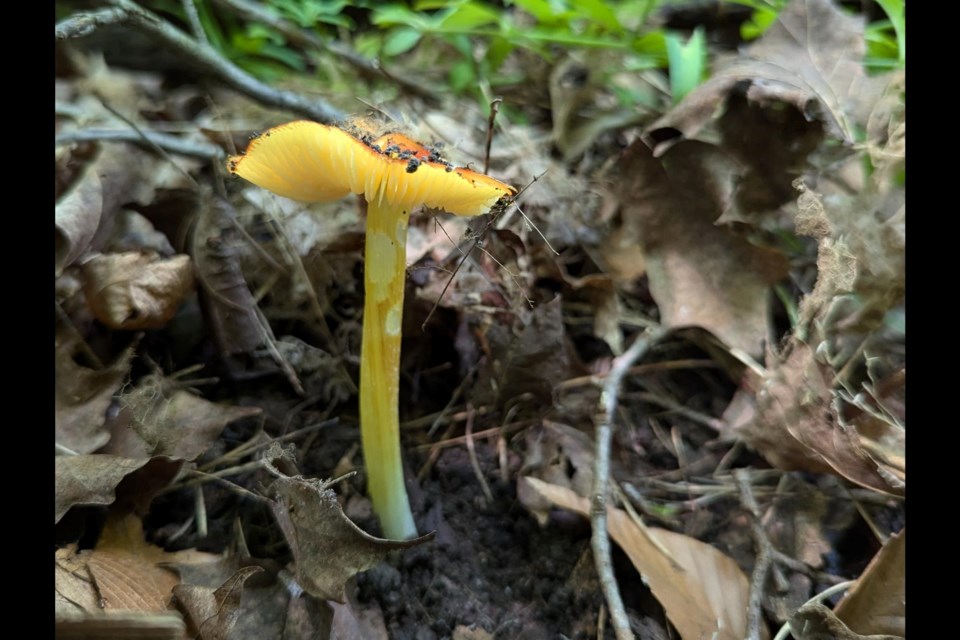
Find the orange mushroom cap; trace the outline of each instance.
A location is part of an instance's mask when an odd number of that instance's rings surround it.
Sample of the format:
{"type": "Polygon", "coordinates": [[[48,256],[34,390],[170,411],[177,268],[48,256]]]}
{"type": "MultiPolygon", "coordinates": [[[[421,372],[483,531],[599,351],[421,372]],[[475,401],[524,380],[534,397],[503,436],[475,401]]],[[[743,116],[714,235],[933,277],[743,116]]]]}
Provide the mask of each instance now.
{"type": "Polygon", "coordinates": [[[362,194],[368,201],[384,206],[409,210],[421,205],[459,215],[472,216],[487,212],[502,199],[517,194],[514,188],[486,175],[445,163],[436,152],[399,133],[387,134],[369,142],[359,139],[340,128],[308,121],[296,121],[272,128],[251,141],[244,155],[229,157],[227,165],[230,172],[279,195],[304,202],[320,202],[336,200],[350,193],[362,194]]]}

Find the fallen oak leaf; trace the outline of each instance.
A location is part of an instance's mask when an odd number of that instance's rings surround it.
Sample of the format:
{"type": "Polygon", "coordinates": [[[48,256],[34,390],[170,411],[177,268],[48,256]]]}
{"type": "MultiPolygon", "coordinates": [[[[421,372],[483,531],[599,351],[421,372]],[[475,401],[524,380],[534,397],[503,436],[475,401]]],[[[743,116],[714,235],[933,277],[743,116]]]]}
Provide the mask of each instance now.
{"type": "Polygon", "coordinates": [[[308,593],[316,597],[341,603],[345,602],[345,583],[355,574],[371,568],[384,559],[390,551],[409,548],[427,542],[435,536],[434,532],[413,539],[400,541],[377,538],[366,533],[347,518],[328,482],[294,477],[279,476],[270,487],[273,497],[271,507],[293,555],[297,582],[308,593]]]}

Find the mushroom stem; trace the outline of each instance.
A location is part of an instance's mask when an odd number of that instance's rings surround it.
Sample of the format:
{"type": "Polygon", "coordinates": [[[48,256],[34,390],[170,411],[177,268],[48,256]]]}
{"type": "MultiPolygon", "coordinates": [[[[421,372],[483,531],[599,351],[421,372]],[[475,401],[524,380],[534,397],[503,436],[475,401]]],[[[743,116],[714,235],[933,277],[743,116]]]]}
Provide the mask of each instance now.
{"type": "Polygon", "coordinates": [[[368,481],[368,492],[379,517],[384,536],[393,539],[409,539],[417,536],[404,480],[401,458],[398,413],[399,373],[406,260],[406,244],[409,210],[394,208],[377,199],[368,201],[365,252],[365,298],[360,373],[360,410],[361,436],[368,481]]]}

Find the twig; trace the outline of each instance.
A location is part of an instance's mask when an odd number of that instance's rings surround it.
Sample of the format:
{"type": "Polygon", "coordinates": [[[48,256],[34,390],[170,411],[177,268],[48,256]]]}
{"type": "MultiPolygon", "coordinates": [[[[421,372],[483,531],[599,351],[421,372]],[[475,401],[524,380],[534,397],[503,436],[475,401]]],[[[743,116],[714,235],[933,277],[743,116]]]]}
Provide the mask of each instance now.
{"type": "Polygon", "coordinates": [[[198,11],[194,0],[182,0],[184,11],[187,16],[192,31],[197,40],[205,45],[210,45],[209,41],[201,23],[198,11]]]}
{"type": "MultiPolygon", "coordinates": [[[[816,595],[805,603],[800,607],[815,603],[821,602],[836,594],[845,591],[855,584],[857,580],[851,580],[834,585],[816,595]]],[[[773,640],[785,640],[790,634],[792,630],[789,619],[778,631],[773,640]]]]}
{"type": "Polygon", "coordinates": [[[344,115],[320,99],[310,99],[298,93],[270,88],[222,57],[212,48],[196,41],[159,17],[130,0],[109,0],[116,8],[113,14],[105,14],[106,10],[88,14],[85,22],[81,20],[80,25],[59,23],[55,30],[57,38],[79,37],[88,35],[104,24],[123,23],[157,40],[163,45],[187,60],[198,70],[212,75],[225,84],[263,104],[287,110],[324,123],[340,120],[344,115]]]}
{"type": "Polygon", "coordinates": [[[474,471],[488,504],[492,504],[493,500],[493,496],[484,476],[477,457],[472,433],[473,423],[473,416],[472,407],[468,404],[469,415],[466,424],[465,429],[466,445],[470,461],[474,471]]]}
{"type": "Polygon", "coordinates": [[[86,13],[76,14],[57,23],[55,27],[55,40],[63,40],[76,37],[86,37],[101,27],[124,22],[127,16],[124,10],[117,8],[108,8],[86,13]]]}
{"type": "Polygon", "coordinates": [[[214,144],[185,140],[173,135],[147,130],[136,131],[132,130],[96,129],[84,129],[64,133],[56,136],[54,143],[58,146],[80,142],[113,142],[134,143],[149,147],[156,146],[170,153],[207,160],[219,160],[225,157],[224,150],[214,144]]]}
{"type": "Polygon", "coordinates": [[[618,405],[619,387],[628,369],[650,349],[665,333],[661,327],[638,336],[628,350],[613,361],[613,366],[602,388],[596,431],[596,451],[591,506],[592,547],[597,570],[617,639],[624,640],[633,638],[625,608],[621,599],[614,574],[610,554],[610,543],[607,530],[607,490],[613,419],[618,405]]]}
{"type": "Polygon", "coordinates": [[[749,473],[742,469],[736,469],[731,472],[739,489],[742,505],[750,512],[750,526],[758,549],[757,556],[752,574],[748,601],[747,622],[747,640],[760,640],[762,636],[761,626],[762,622],[762,602],[767,574],[770,570],[773,560],[773,547],[762,526],[760,510],[752,491],[749,473]]]}
{"type": "Polygon", "coordinates": [[[490,103],[489,107],[490,109],[484,158],[484,165],[483,174],[489,173],[490,156],[494,130],[495,120],[499,110],[499,107],[503,100],[499,97],[495,97],[490,103]]]}

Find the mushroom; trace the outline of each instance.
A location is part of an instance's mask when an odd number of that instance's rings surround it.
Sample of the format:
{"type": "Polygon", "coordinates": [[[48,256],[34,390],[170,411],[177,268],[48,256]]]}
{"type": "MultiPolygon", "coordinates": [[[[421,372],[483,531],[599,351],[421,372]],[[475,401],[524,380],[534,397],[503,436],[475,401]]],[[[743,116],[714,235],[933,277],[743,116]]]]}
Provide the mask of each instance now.
{"type": "Polygon", "coordinates": [[[517,190],[488,176],[447,163],[434,151],[397,132],[377,137],[359,130],[356,135],[340,128],[307,121],[297,121],[272,128],[251,141],[244,155],[228,158],[228,171],[279,195],[303,202],[333,201],[352,193],[363,195],[367,204],[367,228],[365,244],[365,294],[360,373],[360,407],[361,437],[368,478],[368,490],[385,536],[396,539],[409,539],[417,535],[404,482],[400,453],[398,405],[401,334],[405,276],[407,227],[411,212],[420,205],[462,216],[476,216],[507,203],[517,190]]]}

